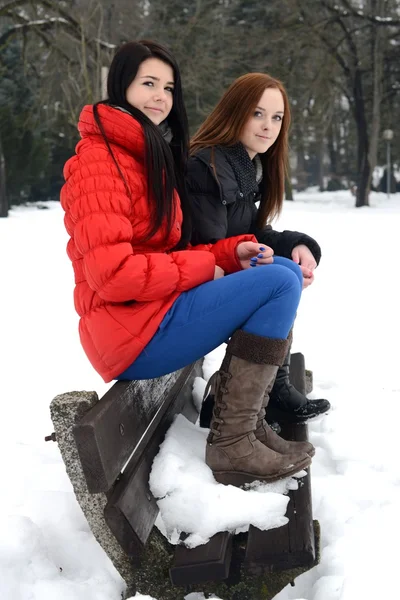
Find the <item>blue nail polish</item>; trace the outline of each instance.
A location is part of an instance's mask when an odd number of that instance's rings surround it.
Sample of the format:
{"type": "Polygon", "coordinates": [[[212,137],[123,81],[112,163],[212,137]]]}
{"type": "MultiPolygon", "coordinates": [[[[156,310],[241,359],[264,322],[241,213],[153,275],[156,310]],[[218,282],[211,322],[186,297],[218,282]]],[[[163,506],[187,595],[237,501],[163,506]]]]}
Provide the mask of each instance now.
{"type": "Polygon", "coordinates": [[[254,262],[250,262],[250,266],[253,267],[257,267],[257,264],[254,262]]]}
{"type": "Polygon", "coordinates": [[[257,257],[252,257],[250,260],[254,262],[257,262],[257,257]]]}
{"type": "Polygon", "coordinates": [[[267,249],[264,247],[260,247],[259,250],[263,252],[267,249]]]}
{"type": "Polygon", "coordinates": [[[259,258],[263,258],[263,254],[258,254],[257,257],[259,258]]]}

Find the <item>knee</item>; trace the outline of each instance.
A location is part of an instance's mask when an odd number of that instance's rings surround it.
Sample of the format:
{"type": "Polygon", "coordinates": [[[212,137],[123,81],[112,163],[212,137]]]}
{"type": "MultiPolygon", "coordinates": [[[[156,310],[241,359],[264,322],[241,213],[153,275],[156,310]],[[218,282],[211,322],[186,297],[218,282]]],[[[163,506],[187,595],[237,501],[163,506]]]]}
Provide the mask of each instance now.
{"type": "Polygon", "coordinates": [[[283,288],[288,291],[286,292],[291,294],[300,300],[303,282],[303,277],[300,269],[299,269],[296,264],[297,270],[293,269],[289,269],[280,265],[279,264],[278,268],[282,269],[282,282],[283,288]]]}
{"type": "Polygon", "coordinates": [[[279,265],[289,270],[296,275],[297,279],[300,284],[301,289],[302,289],[303,283],[303,277],[301,269],[298,264],[297,264],[291,260],[281,257],[274,257],[274,262],[273,264],[279,265]]]}
{"type": "Polygon", "coordinates": [[[267,288],[272,296],[287,297],[292,296],[294,301],[299,302],[302,290],[302,273],[298,266],[293,263],[294,268],[287,268],[286,265],[274,263],[252,269],[249,269],[243,272],[243,277],[248,277],[248,285],[254,292],[258,289],[262,296],[267,288]]]}
{"type": "Polygon", "coordinates": [[[300,273],[300,278],[296,269],[285,268],[287,267],[280,264],[274,264],[266,267],[265,271],[270,270],[269,274],[265,273],[266,278],[270,277],[269,281],[273,286],[277,297],[284,298],[297,306],[300,300],[302,289],[302,275],[300,270],[297,266],[297,268],[300,273]]]}

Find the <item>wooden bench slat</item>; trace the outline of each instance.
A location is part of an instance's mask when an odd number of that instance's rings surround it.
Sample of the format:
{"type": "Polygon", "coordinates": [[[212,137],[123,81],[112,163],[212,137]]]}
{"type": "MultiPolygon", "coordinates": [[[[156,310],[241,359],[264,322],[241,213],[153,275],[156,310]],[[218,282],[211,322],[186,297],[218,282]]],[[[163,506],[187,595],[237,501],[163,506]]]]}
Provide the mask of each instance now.
{"type": "Polygon", "coordinates": [[[112,486],[135,449],[139,445],[146,446],[149,438],[158,425],[169,406],[168,396],[174,396],[171,387],[180,386],[179,377],[186,379],[187,375],[192,369],[191,365],[182,370],[153,380],[125,382],[117,382],[101,399],[72,429],[87,484],[90,493],[107,492],[112,486]]]}
{"type": "MultiPolygon", "coordinates": [[[[288,506],[287,516],[293,521],[292,525],[293,537],[296,542],[291,548],[291,552],[294,556],[296,552],[301,563],[300,566],[305,566],[314,562],[315,558],[315,535],[313,523],[312,506],[311,475],[310,467],[307,470],[307,476],[299,481],[299,490],[294,490],[289,493],[290,499],[288,506]]],[[[308,441],[308,426],[305,424],[287,424],[282,429],[281,434],[285,439],[299,441],[308,441]]]]}
{"type": "MultiPolygon", "coordinates": [[[[128,556],[139,559],[150,534],[159,511],[155,498],[151,494],[148,483],[149,473],[154,456],[149,456],[149,460],[144,453],[133,474],[128,470],[117,483],[104,509],[104,517],[107,524],[121,546],[128,556]]],[[[149,446],[149,455],[153,454],[154,446],[149,446]]],[[[159,446],[157,444],[155,449],[157,454],[159,446]]]]}
{"type": "MultiPolygon", "coordinates": [[[[278,528],[264,531],[252,526],[249,529],[245,561],[250,570],[252,564],[257,565],[264,564],[268,570],[274,571],[307,566],[311,566],[315,560],[315,539],[312,512],[311,489],[310,472],[308,468],[307,476],[299,480],[299,489],[290,491],[286,516],[290,519],[287,524],[278,528]]],[[[283,438],[299,441],[308,441],[307,424],[288,424],[283,427],[281,434],[283,438]]]]}
{"type": "Polygon", "coordinates": [[[182,586],[193,584],[203,583],[207,581],[219,581],[225,579],[229,576],[229,571],[232,553],[232,535],[227,532],[220,532],[212,537],[207,544],[191,549],[181,545],[176,548],[172,567],[170,569],[170,578],[173,585],[182,586]]]}
{"type": "Polygon", "coordinates": [[[289,374],[289,378],[291,383],[301,394],[306,395],[306,384],[305,363],[305,359],[303,353],[295,353],[291,354],[290,363],[289,374]]]}
{"type": "Polygon", "coordinates": [[[142,444],[138,447],[126,470],[117,482],[109,496],[104,512],[106,522],[125,551],[130,556],[139,557],[150,534],[158,513],[158,508],[149,488],[149,474],[153,460],[175,415],[182,412],[190,420],[194,423],[198,415],[197,411],[190,409],[193,383],[194,379],[199,373],[200,365],[196,363],[189,368],[185,369],[171,393],[161,417],[157,420],[157,424],[146,437],[148,442],[146,446],[142,444]]]}

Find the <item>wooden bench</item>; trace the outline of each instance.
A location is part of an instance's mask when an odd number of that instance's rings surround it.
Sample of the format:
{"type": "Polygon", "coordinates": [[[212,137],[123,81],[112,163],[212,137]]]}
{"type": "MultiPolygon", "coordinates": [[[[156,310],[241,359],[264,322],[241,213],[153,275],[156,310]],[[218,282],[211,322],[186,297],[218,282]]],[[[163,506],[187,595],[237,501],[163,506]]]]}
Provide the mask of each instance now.
{"type": "MultiPolygon", "coordinates": [[[[287,512],[289,523],[283,527],[263,532],[251,526],[248,533],[234,536],[227,532],[218,533],[207,544],[193,549],[169,544],[154,525],[158,512],[157,504],[150,491],[148,483],[150,467],[174,415],[181,413],[193,423],[199,416],[191,400],[194,377],[201,375],[201,360],[180,371],[158,379],[145,381],[118,382],[99,400],[95,392],[72,392],[55,397],[50,408],[55,431],[49,438],[57,441],[77,498],[94,534],[127,584],[127,597],[139,591],[161,600],[183,599],[189,592],[200,591],[227,599],[243,600],[253,598],[270,600],[297,576],[313,567],[318,561],[319,529],[312,517],[310,474],[302,480],[298,490],[291,492],[287,512]]],[[[306,390],[304,359],[302,354],[293,354],[291,362],[291,380],[301,392],[306,390]]],[[[288,439],[307,440],[307,425],[286,426],[282,434],[288,439]]]]}

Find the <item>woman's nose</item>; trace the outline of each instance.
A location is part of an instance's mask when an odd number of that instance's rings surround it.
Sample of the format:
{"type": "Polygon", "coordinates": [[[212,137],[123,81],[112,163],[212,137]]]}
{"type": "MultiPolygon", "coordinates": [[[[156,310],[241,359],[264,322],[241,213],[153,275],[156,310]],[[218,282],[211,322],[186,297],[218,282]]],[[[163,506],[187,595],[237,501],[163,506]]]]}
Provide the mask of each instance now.
{"type": "Polygon", "coordinates": [[[165,91],[163,91],[157,90],[154,95],[154,99],[157,101],[161,101],[165,100],[166,96],[166,95],[165,91]]]}

